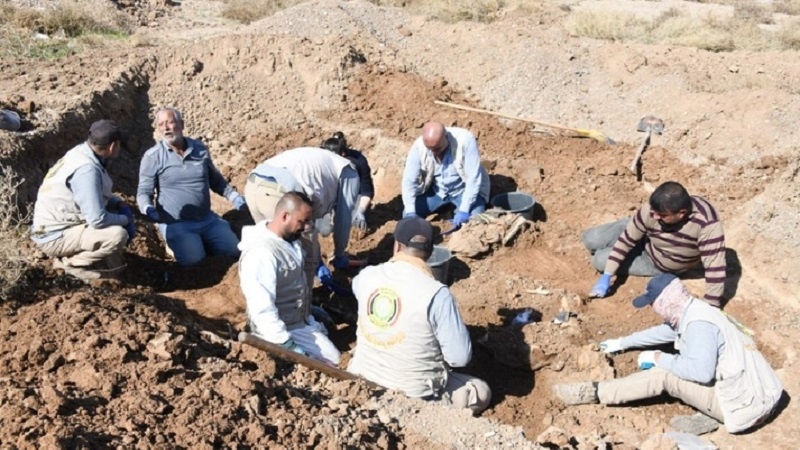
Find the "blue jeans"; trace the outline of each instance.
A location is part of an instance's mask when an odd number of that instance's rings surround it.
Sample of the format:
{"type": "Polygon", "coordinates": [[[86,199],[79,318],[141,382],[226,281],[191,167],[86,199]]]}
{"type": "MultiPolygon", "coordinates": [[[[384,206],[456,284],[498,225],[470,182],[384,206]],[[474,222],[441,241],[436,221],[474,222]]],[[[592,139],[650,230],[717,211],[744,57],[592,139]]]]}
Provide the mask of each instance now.
{"type": "MultiPolygon", "coordinates": [[[[453,204],[457,210],[461,204],[462,193],[456,196],[450,196],[442,198],[437,195],[431,189],[420,196],[416,197],[415,202],[415,206],[416,214],[421,217],[426,217],[441,208],[449,204],[453,204]]],[[[479,194],[477,199],[470,207],[470,216],[484,212],[486,209],[486,202],[479,194]]]]}
{"type": "Polygon", "coordinates": [[[238,240],[227,221],[210,211],[203,219],[191,221],[181,221],[168,224],[158,224],[159,229],[173,253],[177,262],[181,266],[190,266],[196,264],[205,258],[207,253],[215,255],[238,257],[240,253],[238,249],[238,240]]]}

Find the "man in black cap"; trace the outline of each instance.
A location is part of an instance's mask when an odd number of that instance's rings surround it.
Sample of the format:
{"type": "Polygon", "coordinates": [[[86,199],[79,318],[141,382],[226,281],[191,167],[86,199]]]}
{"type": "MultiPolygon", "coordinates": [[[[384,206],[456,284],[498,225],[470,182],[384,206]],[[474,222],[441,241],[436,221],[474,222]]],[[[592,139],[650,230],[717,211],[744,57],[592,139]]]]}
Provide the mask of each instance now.
{"type": "Polygon", "coordinates": [[[648,347],[673,343],[678,353],[674,354],[657,351],[642,351],[638,358],[640,372],[615,380],[553,385],[553,392],[568,405],[595,403],[614,405],[655,397],[667,393],[700,411],[692,416],[679,416],[672,419],[671,426],[678,431],[699,434],[715,430],[722,422],[729,433],[735,433],[747,430],[761,423],[771,415],[782,394],[782,384],[753,341],[752,332],[730,316],[691,295],[680,280],[674,274],[660,274],[649,282],[645,293],[634,300],[633,304],[637,309],[649,305],[666,323],[617,339],[611,339],[600,343],[601,350],[610,354],[633,348],[648,347]]]}
{"type": "Polygon", "coordinates": [[[398,222],[395,232],[394,256],[386,263],[365,268],[353,280],[353,290],[358,302],[357,348],[347,370],[387,388],[400,390],[410,397],[441,401],[455,408],[468,408],[476,415],[488,406],[492,391],[484,381],[468,375],[451,371],[449,367],[464,367],[471,358],[471,344],[468,332],[462,320],[455,300],[447,286],[437,281],[426,261],[433,251],[433,229],[427,221],[418,217],[409,217],[398,222]]]}
{"type": "Polygon", "coordinates": [[[101,120],[92,124],[87,140],[67,152],[47,173],[37,195],[31,232],[32,238],[46,255],[55,258],[54,267],[64,269],[67,274],[86,281],[116,274],[124,267],[123,258],[124,246],[135,236],[135,222],[131,208],[112,193],[112,182],[106,170],[107,161],[118,157],[123,145],[123,132],[115,122],[108,120],[101,120]]]}

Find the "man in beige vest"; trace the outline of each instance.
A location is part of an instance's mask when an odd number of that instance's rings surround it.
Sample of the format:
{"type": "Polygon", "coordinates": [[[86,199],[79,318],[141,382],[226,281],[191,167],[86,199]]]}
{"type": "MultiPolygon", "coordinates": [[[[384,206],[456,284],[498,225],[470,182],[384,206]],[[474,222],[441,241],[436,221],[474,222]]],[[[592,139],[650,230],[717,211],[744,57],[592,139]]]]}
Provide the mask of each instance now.
{"type": "Polygon", "coordinates": [[[634,307],[641,308],[651,304],[654,310],[666,323],[617,339],[611,339],[600,343],[600,348],[607,353],[614,353],[632,348],[674,343],[677,354],[649,351],[641,352],[637,360],[642,371],[623,378],[605,381],[553,385],[554,393],[568,405],[595,403],[614,405],[655,397],[667,393],[700,411],[692,416],[679,416],[672,419],[671,426],[677,431],[698,434],[712,431],[723,423],[728,432],[735,433],[745,431],[765,421],[774,411],[783,391],[782,384],[751,338],[752,332],[728,315],[691,295],[675,275],[667,273],[656,276],[649,282],[646,292],[633,301],[634,307]]]}
{"type": "Polygon", "coordinates": [[[452,222],[453,229],[460,228],[472,216],[483,212],[489,200],[490,180],[487,172],[482,166],[477,141],[470,131],[457,127],[446,127],[438,122],[428,122],[423,126],[422,135],[415,140],[407,157],[402,180],[403,217],[416,216],[425,217],[448,205],[454,206],[455,210],[452,222]]]}
{"type": "Polygon", "coordinates": [[[63,268],[67,274],[85,281],[115,275],[124,267],[123,260],[124,246],[135,236],[135,222],[131,208],[112,193],[112,182],[106,170],[107,161],[118,157],[122,146],[122,132],[115,122],[107,120],[102,120],[92,124],[87,141],[68,151],[48,172],[39,190],[35,206],[31,237],[46,255],[56,259],[53,268],[63,268]]]}
{"type": "Polygon", "coordinates": [[[471,342],[455,301],[447,286],[435,280],[430,267],[425,263],[433,250],[433,229],[427,221],[418,217],[409,217],[398,222],[395,232],[394,256],[386,263],[365,268],[353,279],[353,290],[358,301],[357,345],[348,370],[384,387],[402,391],[410,397],[441,401],[456,408],[468,408],[476,415],[488,406],[492,392],[485,382],[472,376],[451,371],[449,367],[463,367],[471,360],[471,342]]]}

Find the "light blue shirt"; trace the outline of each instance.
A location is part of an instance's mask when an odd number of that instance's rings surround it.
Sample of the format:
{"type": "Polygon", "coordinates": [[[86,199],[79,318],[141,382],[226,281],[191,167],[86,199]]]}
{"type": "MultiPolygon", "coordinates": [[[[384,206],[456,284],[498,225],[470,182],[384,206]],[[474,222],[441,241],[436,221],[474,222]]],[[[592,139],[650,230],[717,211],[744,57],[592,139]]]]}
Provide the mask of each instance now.
{"type": "Polygon", "coordinates": [[[202,142],[185,137],[186,147],[182,158],[163,141],[159,142],[145,153],[141,161],[137,194],[137,203],[142,214],[146,214],[147,207],[153,206],[155,192],[159,193],[157,208],[161,222],[167,224],[185,220],[200,220],[210,213],[210,189],[234,203],[240,195],[227,181],[214,166],[207,148],[202,142]]]}
{"type": "MultiPolygon", "coordinates": [[[[438,161],[431,155],[434,162],[434,179],[430,188],[440,198],[446,201],[461,197],[457,210],[468,214],[480,195],[485,195],[488,202],[489,180],[488,175],[481,165],[480,156],[476,139],[469,131],[458,128],[446,127],[445,135],[449,144],[442,156],[442,161],[438,161]],[[454,160],[456,153],[456,148],[459,144],[463,145],[463,171],[466,179],[462,179],[457,170],[454,160]]],[[[424,146],[421,136],[414,143],[408,154],[402,180],[402,197],[404,205],[404,213],[415,212],[415,202],[418,195],[416,190],[422,170],[420,154],[420,147],[430,153],[424,146]]]]}
{"type": "MultiPolygon", "coordinates": [[[[703,384],[707,384],[715,379],[717,361],[724,348],[725,343],[724,338],[718,327],[708,322],[697,320],[689,324],[683,337],[684,343],[679,354],[661,353],[657,366],[671,372],[682,379],[703,384]]],[[[676,331],[668,324],[662,324],[630,335],[622,339],[622,347],[626,349],[633,348],[650,347],[675,342],[679,337],[676,331]]]]}
{"type": "Polygon", "coordinates": [[[428,319],[438,342],[445,362],[452,367],[464,367],[470,362],[472,352],[469,334],[458,310],[455,299],[447,288],[441,288],[434,296],[428,310],[428,319]]]}

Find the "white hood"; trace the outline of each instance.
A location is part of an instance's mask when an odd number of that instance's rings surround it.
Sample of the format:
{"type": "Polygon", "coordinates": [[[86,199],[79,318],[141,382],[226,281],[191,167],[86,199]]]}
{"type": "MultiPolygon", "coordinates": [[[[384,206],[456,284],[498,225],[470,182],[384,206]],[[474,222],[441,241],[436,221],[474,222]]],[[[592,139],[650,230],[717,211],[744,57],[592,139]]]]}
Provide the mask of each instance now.
{"type": "Polygon", "coordinates": [[[264,220],[253,225],[245,226],[242,229],[241,240],[237,248],[242,252],[259,245],[263,241],[270,239],[270,237],[275,237],[275,234],[266,227],[268,220],[264,220]]]}

